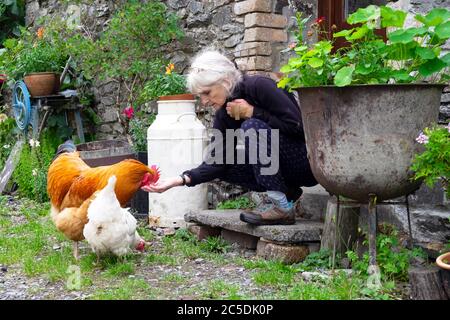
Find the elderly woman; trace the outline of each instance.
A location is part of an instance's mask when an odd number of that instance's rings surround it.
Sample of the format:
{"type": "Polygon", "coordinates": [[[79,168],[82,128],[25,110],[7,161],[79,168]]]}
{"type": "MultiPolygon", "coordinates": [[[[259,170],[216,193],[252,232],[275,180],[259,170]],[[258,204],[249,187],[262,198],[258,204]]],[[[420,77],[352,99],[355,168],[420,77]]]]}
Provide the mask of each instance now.
{"type": "MultiPolygon", "coordinates": [[[[214,108],[215,112],[213,128],[223,134],[224,141],[227,137],[227,130],[241,129],[244,137],[243,141],[245,148],[245,163],[236,161],[237,157],[235,135],[230,135],[223,147],[213,148],[209,159],[221,159],[213,163],[205,160],[200,166],[184,172],[178,176],[162,180],[146,189],[150,192],[163,192],[173,187],[182,185],[191,186],[217,179],[236,184],[257,192],[266,192],[263,200],[256,209],[240,213],[241,220],[254,225],[281,224],[295,224],[295,215],[292,202],[298,199],[302,193],[301,186],[312,186],[317,184],[308,161],[300,110],[293,95],[277,87],[276,83],[269,78],[257,75],[251,76],[243,75],[228,58],[216,51],[210,50],[199,53],[194,59],[187,78],[188,89],[194,94],[198,95],[202,104],[214,108]],[[266,150],[267,155],[277,164],[268,163],[261,150],[266,150]],[[232,163],[224,160],[226,154],[232,152],[232,163]],[[277,169],[270,172],[271,167],[277,169]],[[252,159],[252,153],[257,156],[252,159]],[[231,145],[233,150],[227,147],[231,145]]],[[[213,142],[219,141],[216,136],[213,142]]]]}

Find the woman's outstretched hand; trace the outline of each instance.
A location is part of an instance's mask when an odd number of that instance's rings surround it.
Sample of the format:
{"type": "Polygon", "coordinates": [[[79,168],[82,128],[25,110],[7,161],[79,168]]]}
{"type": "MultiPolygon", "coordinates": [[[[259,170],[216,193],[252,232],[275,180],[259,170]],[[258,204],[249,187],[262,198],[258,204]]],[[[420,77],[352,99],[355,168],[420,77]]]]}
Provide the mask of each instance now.
{"type": "Polygon", "coordinates": [[[177,177],[173,177],[165,179],[161,179],[156,182],[157,183],[149,184],[151,185],[141,187],[141,190],[148,192],[158,193],[162,193],[176,186],[181,186],[183,183],[183,179],[179,176],[175,176],[177,177]]]}

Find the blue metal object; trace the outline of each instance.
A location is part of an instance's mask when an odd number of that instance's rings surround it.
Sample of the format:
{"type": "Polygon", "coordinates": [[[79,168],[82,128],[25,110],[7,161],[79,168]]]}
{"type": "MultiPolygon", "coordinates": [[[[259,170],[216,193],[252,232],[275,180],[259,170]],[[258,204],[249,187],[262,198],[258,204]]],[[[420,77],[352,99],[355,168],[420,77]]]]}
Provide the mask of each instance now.
{"type": "Polygon", "coordinates": [[[14,86],[13,93],[13,110],[15,119],[17,125],[20,130],[26,130],[26,129],[30,122],[31,115],[32,109],[31,105],[30,94],[24,82],[19,80],[14,86]]]}
{"type": "Polygon", "coordinates": [[[74,108],[60,105],[68,102],[73,103],[72,99],[77,96],[77,92],[74,90],[65,91],[60,94],[56,94],[47,96],[36,96],[32,97],[29,92],[26,85],[23,81],[17,81],[14,86],[13,91],[13,111],[17,126],[27,137],[29,133],[28,131],[32,128],[31,135],[32,139],[39,139],[40,134],[48,118],[57,106],[59,110],[64,110],[66,117],[66,125],[67,123],[67,112],[70,111],[74,112],[77,132],[81,143],[85,142],[83,126],[81,115],[81,109],[79,104],[74,108]],[[43,112],[43,116],[39,115],[43,112]]]}

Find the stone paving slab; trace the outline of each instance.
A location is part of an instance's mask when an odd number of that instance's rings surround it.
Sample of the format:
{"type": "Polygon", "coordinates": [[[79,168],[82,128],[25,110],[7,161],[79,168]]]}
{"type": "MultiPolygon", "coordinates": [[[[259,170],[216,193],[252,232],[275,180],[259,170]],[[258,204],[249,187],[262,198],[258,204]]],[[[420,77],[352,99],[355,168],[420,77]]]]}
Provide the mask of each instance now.
{"type": "Polygon", "coordinates": [[[291,243],[312,242],[320,241],[320,237],[323,229],[323,223],[318,221],[304,220],[298,219],[295,225],[254,226],[250,225],[244,222],[240,221],[239,217],[241,210],[202,210],[204,211],[186,213],[184,217],[186,222],[196,223],[214,227],[219,227],[225,229],[248,234],[266,239],[270,241],[291,243]]]}

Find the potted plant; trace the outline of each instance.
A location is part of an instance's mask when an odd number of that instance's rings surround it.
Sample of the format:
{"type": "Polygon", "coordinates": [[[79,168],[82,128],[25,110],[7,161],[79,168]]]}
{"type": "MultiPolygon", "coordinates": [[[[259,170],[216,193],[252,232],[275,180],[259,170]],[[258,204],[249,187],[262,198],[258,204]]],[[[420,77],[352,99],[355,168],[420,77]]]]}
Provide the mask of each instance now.
{"type": "Polygon", "coordinates": [[[450,252],[447,252],[439,256],[436,260],[437,265],[441,268],[445,270],[446,270],[450,271],[450,252]]]}
{"type": "MultiPolygon", "coordinates": [[[[450,78],[447,72],[450,62],[450,54],[442,55],[442,47],[450,36],[450,12],[445,9],[434,9],[426,15],[415,15],[419,27],[403,28],[406,12],[371,5],[350,15],[347,21],[353,28],[334,33],[334,38],[344,37],[350,45],[333,52],[333,41],[324,39],[309,47],[303,39],[303,26],[307,20],[298,16],[300,30],[297,34],[298,42],[290,47],[296,53],[281,70],[286,76],[279,81],[279,87],[297,90],[299,94],[307,147],[312,170],[317,180],[331,193],[363,202],[369,201],[370,195],[377,201],[385,200],[412,193],[420,186],[421,180],[413,181],[410,166],[414,155],[422,151],[422,146],[415,144],[417,133],[437,120],[442,90],[450,78]],[[387,43],[374,32],[379,27],[388,28],[387,43]]],[[[316,21],[316,30],[320,30],[320,21],[316,21]]]]}
{"type": "Polygon", "coordinates": [[[2,63],[0,63],[0,69],[4,69],[9,76],[10,84],[23,78],[26,85],[32,96],[41,96],[51,94],[59,90],[59,74],[63,69],[68,57],[63,48],[61,47],[63,44],[45,35],[45,30],[42,26],[34,33],[26,29],[22,29],[19,39],[9,39],[4,42],[6,50],[2,55],[2,63]]]}
{"type": "Polygon", "coordinates": [[[194,96],[186,92],[186,80],[184,76],[174,71],[175,67],[173,63],[170,63],[165,66],[165,72],[163,71],[157,74],[149,81],[144,85],[143,91],[140,98],[143,101],[151,101],[160,100],[164,101],[171,100],[194,100],[194,96]]]}

